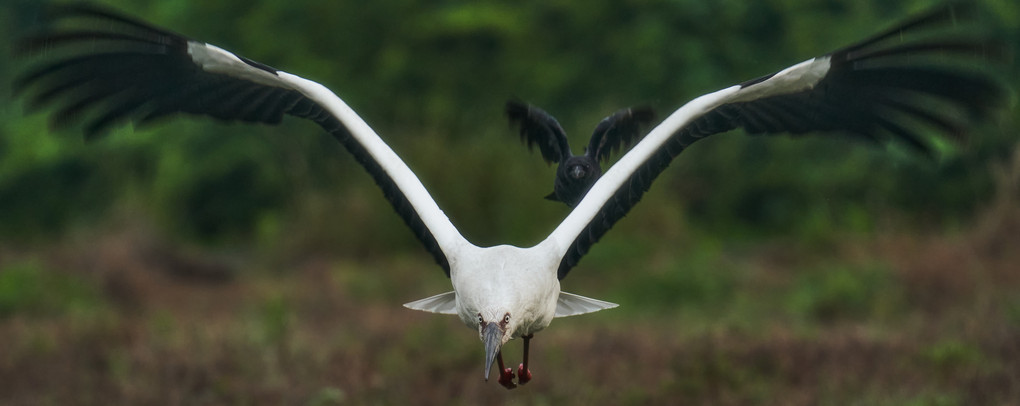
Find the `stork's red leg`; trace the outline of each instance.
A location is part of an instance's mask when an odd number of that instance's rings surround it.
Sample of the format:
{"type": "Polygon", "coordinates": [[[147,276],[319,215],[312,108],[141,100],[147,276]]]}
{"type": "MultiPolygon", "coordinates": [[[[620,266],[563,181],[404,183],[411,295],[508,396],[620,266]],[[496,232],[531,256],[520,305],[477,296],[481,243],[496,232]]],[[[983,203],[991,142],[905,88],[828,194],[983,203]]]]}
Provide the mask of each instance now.
{"type": "Polygon", "coordinates": [[[500,376],[498,380],[499,383],[508,389],[513,389],[517,387],[517,384],[513,382],[514,374],[511,368],[507,368],[505,367],[501,351],[496,356],[500,373],[500,376]]]}
{"type": "Polygon", "coordinates": [[[519,382],[521,385],[525,384],[531,380],[532,376],[530,371],[528,368],[529,346],[530,340],[534,335],[528,335],[526,336],[522,336],[523,340],[523,363],[519,366],[517,374],[519,377],[519,382]]]}

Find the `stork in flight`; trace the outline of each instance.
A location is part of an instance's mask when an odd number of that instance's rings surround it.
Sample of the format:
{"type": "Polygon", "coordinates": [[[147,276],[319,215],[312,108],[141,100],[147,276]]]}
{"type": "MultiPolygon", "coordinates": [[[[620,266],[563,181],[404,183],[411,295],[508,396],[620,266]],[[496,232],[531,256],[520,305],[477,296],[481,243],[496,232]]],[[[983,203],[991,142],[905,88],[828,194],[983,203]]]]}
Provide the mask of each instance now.
{"type": "Polygon", "coordinates": [[[66,5],[52,10],[47,29],[20,42],[20,50],[37,55],[40,62],[16,79],[16,92],[30,92],[33,105],[56,105],[55,121],[82,122],[84,134],[90,138],[125,120],[141,124],[172,114],[185,113],[274,125],[286,115],[313,120],[339,141],[376,182],[391,205],[451,280],[453,291],[405,304],[410,309],[455,315],[477,332],[484,345],[486,381],[494,359],[499,365],[499,382],[508,388],[516,387],[514,370],[504,365],[500,350],[510,339],[523,338],[523,362],[516,371],[520,385],[529,381],[528,347],[533,334],[547,327],[556,318],[607,309],[617,305],[560,291],[560,281],[604,234],[635,205],[654,180],[680,152],[699,139],[738,128],[752,134],[839,132],[876,142],[896,140],[925,153],[930,148],[918,131],[907,127],[922,124],[944,135],[961,138],[975,121],[1003,102],[1005,92],[996,81],[976,70],[951,66],[953,62],[982,56],[995,45],[981,38],[955,36],[948,30],[964,20],[959,7],[945,7],[924,14],[866,40],[771,74],[695,98],[672,113],[605,172],[549,236],[531,248],[502,245],[481,248],[466,240],[437,205],[414,173],[350,107],[324,86],[175,33],[92,5],[66,5]],[[38,52],[58,48],[64,52],[38,52]]]}

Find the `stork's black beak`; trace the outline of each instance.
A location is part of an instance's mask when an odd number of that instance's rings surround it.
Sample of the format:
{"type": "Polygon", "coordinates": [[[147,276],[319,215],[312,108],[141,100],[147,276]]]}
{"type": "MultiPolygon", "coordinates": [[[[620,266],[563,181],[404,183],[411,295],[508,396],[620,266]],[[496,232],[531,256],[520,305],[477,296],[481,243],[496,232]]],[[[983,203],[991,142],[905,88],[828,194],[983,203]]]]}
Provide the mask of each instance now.
{"type": "Polygon", "coordinates": [[[486,359],[484,376],[486,381],[488,380],[492,364],[501,349],[503,332],[498,323],[488,323],[483,329],[482,335],[485,347],[486,359]]]}

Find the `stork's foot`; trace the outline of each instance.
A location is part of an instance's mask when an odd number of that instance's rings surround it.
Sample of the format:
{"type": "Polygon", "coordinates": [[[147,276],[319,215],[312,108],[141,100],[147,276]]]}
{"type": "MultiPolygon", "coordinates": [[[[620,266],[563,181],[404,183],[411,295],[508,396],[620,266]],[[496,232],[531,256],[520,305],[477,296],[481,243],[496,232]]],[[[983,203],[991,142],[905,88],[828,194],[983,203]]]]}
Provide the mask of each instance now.
{"type": "Polygon", "coordinates": [[[498,382],[509,390],[517,387],[517,384],[513,382],[515,376],[511,368],[500,369],[500,376],[498,382]]]}
{"type": "Polygon", "coordinates": [[[526,369],[523,363],[518,366],[517,374],[519,377],[518,381],[521,386],[527,383],[532,379],[532,375],[530,370],[526,369]]]}

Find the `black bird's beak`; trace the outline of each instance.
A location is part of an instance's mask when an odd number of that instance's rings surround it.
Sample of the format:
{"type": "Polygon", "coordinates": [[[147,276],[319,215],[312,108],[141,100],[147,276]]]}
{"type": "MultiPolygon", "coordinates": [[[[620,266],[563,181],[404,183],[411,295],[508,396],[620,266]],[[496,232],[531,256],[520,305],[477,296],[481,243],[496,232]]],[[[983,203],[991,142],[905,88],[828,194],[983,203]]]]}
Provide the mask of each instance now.
{"type": "Polygon", "coordinates": [[[584,177],[585,175],[585,170],[579,165],[574,167],[570,169],[570,174],[573,179],[580,179],[584,177]]]}
{"type": "Polygon", "coordinates": [[[501,349],[503,332],[498,323],[488,323],[483,329],[483,333],[482,334],[485,347],[486,359],[484,376],[486,381],[488,380],[492,364],[501,349]]]}

